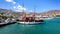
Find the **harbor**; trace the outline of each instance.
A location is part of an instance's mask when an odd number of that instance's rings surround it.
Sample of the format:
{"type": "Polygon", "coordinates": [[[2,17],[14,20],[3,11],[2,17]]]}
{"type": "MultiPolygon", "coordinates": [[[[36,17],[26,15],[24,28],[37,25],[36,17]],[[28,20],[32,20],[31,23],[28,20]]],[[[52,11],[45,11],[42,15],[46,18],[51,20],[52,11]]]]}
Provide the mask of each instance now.
{"type": "Polygon", "coordinates": [[[6,18],[7,14],[6,16],[0,14],[0,27],[2,27],[12,24],[16,23],[16,21],[11,18],[7,17],[6,18]]]}
{"type": "Polygon", "coordinates": [[[3,34],[60,34],[60,18],[54,18],[56,19],[49,20],[45,20],[45,24],[33,25],[25,25],[17,24],[17,23],[9,25],[2,27],[0,27],[0,33],[3,34]],[[58,26],[58,27],[57,28],[57,26],[58,26]]]}
{"type": "Polygon", "coordinates": [[[0,34],[60,34],[60,0],[1,0],[0,3],[0,34]]]}
{"type": "Polygon", "coordinates": [[[29,15],[25,12],[21,12],[23,13],[22,16],[16,18],[16,15],[15,17],[10,15],[11,16],[1,13],[0,16],[0,26],[3,26],[16,23],[20,24],[24,24],[28,25],[26,24],[31,25],[35,25],[33,24],[37,25],[35,24],[42,24],[40,23],[44,24],[45,22],[45,20],[50,20],[56,18],[60,18],[60,15],[51,16],[47,16],[43,15],[45,16],[39,15],[35,15],[37,14],[33,13],[29,15]]]}

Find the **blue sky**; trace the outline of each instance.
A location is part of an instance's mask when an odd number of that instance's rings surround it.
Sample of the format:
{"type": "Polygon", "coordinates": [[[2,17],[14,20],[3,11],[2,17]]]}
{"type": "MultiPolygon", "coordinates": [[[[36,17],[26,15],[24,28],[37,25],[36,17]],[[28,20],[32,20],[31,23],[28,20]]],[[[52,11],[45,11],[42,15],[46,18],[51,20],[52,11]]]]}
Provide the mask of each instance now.
{"type": "Polygon", "coordinates": [[[36,8],[36,12],[42,12],[50,10],[60,10],[60,0],[0,0],[0,8],[6,9],[10,9],[16,11],[14,10],[18,11],[22,11],[23,9],[27,12],[28,11],[32,11],[30,12],[34,11],[34,5],[36,8]],[[22,7],[22,6],[24,2],[24,7],[22,7]]]}

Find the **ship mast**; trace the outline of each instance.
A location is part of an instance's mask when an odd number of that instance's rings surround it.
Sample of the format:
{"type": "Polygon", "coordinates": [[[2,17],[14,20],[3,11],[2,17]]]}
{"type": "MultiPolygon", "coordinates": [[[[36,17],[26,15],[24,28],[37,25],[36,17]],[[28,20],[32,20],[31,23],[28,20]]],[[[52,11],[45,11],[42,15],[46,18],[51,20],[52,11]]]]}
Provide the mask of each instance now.
{"type": "Polygon", "coordinates": [[[56,12],[54,12],[54,17],[56,17],[56,12]]]}
{"type": "MultiPolygon", "coordinates": [[[[24,9],[23,9],[22,10],[23,17],[25,17],[25,14],[24,9]]],[[[22,0],[23,4],[22,2],[22,8],[23,8],[24,8],[24,4],[23,0],[22,0]]]]}
{"type": "MultiPolygon", "coordinates": [[[[23,16],[21,17],[24,19],[22,19],[24,22],[25,23],[26,14],[24,10],[25,9],[21,9],[23,10],[22,11],[23,16]]],[[[24,1],[22,0],[23,4],[22,2],[22,8],[23,8],[24,8],[24,1]]]]}
{"type": "Polygon", "coordinates": [[[35,17],[36,13],[35,15],[36,7],[35,5],[34,7],[34,23],[35,21],[35,17]]]}

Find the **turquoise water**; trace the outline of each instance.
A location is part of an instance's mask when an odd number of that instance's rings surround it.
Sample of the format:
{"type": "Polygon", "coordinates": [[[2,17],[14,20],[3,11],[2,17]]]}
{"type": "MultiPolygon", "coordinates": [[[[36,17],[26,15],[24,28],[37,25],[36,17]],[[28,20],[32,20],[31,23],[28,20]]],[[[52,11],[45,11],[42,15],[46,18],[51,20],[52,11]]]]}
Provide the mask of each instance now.
{"type": "Polygon", "coordinates": [[[54,18],[56,19],[46,20],[45,20],[44,24],[34,25],[26,25],[16,24],[18,23],[14,24],[13,24],[0,28],[0,34],[60,34],[60,18],[54,18]]]}

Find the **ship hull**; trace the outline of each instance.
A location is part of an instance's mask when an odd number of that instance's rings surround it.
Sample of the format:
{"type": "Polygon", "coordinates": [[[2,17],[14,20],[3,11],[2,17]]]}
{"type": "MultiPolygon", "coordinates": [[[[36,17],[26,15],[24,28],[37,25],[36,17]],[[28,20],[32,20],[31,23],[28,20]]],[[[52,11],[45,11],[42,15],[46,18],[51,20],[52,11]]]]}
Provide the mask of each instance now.
{"type": "Polygon", "coordinates": [[[45,22],[43,22],[18,22],[18,24],[41,24],[45,22]]]}

